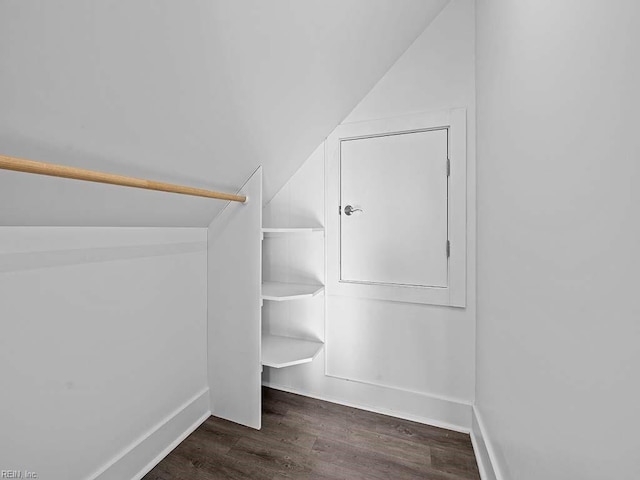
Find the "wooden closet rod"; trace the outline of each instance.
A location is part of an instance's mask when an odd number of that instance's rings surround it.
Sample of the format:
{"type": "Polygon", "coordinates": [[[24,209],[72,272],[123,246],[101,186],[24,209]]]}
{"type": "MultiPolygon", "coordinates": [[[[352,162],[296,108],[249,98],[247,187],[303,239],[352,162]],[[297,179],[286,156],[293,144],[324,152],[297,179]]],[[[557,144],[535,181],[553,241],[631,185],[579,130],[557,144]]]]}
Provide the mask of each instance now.
{"type": "Polygon", "coordinates": [[[35,161],[0,155],[0,169],[79,180],[123,186],[203,197],[246,203],[246,196],[231,194],[196,188],[112,174],[49,163],[35,161]]]}

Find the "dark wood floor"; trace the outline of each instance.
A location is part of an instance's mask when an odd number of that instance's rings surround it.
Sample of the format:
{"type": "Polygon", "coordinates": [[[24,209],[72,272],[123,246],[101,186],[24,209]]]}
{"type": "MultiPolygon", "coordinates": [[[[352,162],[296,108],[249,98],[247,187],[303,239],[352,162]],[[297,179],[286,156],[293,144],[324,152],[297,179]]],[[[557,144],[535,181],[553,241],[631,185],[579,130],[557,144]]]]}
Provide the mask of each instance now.
{"type": "Polygon", "coordinates": [[[263,392],[263,427],[259,432],[212,416],[175,449],[157,466],[142,480],[283,479],[385,479],[480,480],[469,435],[424,425],[417,423],[265,388],[263,392]]]}

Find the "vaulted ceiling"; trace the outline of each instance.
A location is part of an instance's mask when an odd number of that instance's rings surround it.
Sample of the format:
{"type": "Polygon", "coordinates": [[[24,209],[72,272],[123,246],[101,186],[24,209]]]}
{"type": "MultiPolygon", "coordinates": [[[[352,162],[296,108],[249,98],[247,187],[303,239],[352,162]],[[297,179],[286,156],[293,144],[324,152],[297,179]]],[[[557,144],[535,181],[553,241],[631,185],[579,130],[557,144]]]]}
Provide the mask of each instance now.
{"type": "MultiPolygon", "coordinates": [[[[264,201],[271,198],[322,140],[331,132],[441,10],[448,0],[155,0],[88,2],[84,0],[0,1],[0,154],[10,155],[157,180],[235,192],[259,164],[264,166],[264,201]]],[[[0,171],[0,225],[206,226],[225,204],[220,201],[0,171]]]]}

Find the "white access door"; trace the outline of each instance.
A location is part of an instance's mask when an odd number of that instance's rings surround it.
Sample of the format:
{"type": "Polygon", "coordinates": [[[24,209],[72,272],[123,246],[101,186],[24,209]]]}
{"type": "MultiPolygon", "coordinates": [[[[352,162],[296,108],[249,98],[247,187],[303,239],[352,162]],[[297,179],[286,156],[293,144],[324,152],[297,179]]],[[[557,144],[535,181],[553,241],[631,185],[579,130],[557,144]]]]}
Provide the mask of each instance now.
{"type": "Polygon", "coordinates": [[[349,282],[438,287],[448,287],[447,223],[448,193],[447,158],[448,146],[448,129],[442,129],[394,134],[364,138],[341,140],[340,149],[340,282],[349,282]]]}

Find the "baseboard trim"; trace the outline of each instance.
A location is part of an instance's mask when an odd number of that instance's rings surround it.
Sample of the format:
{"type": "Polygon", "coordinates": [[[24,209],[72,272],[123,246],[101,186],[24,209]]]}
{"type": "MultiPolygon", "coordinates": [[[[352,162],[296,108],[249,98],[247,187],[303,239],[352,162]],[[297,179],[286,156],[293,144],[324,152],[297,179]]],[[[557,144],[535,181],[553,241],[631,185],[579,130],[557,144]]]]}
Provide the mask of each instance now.
{"type": "Polygon", "coordinates": [[[410,394],[424,396],[434,399],[441,400],[447,402],[465,405],[470,408],[472,406],[472,402],[450,396],[442,395],[430,392],[408,389],[396,386],[393,386],[382,383],[378,383],[371,381],[367,381],[340,375],[327,373],[325,365],[325,377],[353,382],[362,383],[362,384],[385,388],[410,394]]]}
{"type": "Polygon", "coordinates": [[[87,480],[121,480],[125,479],[140,480],[189,435],[205,421],[211,414],[209,408],[209,388],[205,388],[183,404],[162,420],[158,424],[127,447],[111,461],[90,476],[87,480]]]}
{"type": "Polygon", "coordinates": [[[385,391],[387,399],[391,396],[395,397],[395,405],[421,405],[416,408],[390,408],[370,405],[354,399],[344,398],[308,391],[263,380],[262,384],[267,387],[291,393],[305,396],[329,402],[395,417],[454,431],[471,434],[472,405],[468,404],[453,402],[430,396],[386,387],[348,381],[353,398],[379,398],[370,391],[375,390],[385,391]],[[446,411],[456,412],[446,418],[437,418],[432,414],[436,409],[429,412],[429,407],[427,406],[430,402],[445,406],[446,411]],[[459,421],[452,421],[455,417],[459,421]]]}
{"type": "Polygon", "coordinates": [[[472,428],[470,435],[474,454],[480,475],[481,480],[493,480],[496,476],[490,477],[491,474],[487,467],[488,457],[485,451],[481,450],[482,440],[478,438],[479,434],[472,428]]]}
{"type": "Polygon", "coordinates": [[[499,470],[495,452],[486,430],[485,425],[475,404],[472,409],[472,418],[471,439],[478,466],[480,472],[481,480],[504,480],[504,477],[499,470]]]}

